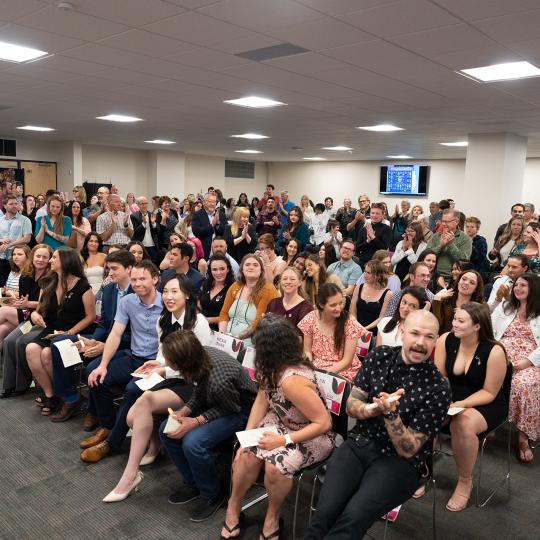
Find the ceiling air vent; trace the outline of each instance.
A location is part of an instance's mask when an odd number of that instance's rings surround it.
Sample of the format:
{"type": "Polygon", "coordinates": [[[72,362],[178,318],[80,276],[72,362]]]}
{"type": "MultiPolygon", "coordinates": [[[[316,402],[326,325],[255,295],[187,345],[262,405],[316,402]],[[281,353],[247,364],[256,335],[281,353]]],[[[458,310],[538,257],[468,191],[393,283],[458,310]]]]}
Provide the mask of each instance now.
{"type": "Polygon", "coordinates": [[[240,161],[234,160],[225,160],[225,178],[242,178],[255,179],[255,162],[240,161]]]}
{"type": "Polygon", "coordinates": [[[15,157],[16,155],[16,141],[14,140],[4,139],[0,139],[0,155],[5,156],[15,157]]]}
{"type": "Polygon", "coordinates": [[[236,56],[247,59],[260,62],[263,61],[290,56],[302,53],[309,52],[309,50],[299,46],[288,43],[284,43],[276,45],[237,53],[236,56]]]}

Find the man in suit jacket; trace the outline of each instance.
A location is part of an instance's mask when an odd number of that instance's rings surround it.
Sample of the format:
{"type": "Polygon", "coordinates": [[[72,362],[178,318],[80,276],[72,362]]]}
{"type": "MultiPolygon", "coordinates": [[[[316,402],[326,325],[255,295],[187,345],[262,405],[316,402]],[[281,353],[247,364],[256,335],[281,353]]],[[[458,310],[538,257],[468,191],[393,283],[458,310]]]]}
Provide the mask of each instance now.
{"type": "Polygon", "coordinates": [[[212,240],[215,235],[222,236],[227,222],[224,212],[216,209],[217,201],[216,195],[212,193],[206,193],[203,203],[203,208],[193,214],[191,222],[192,230],[195,237],[199,238],[203,247],[205,260],[209,258],[211,250],[211,246],[212,240]]]}
{"type": "Polygon", "coordinates": [[[142,242],[146,249],[151,259],[155,264],[159,263],[161,249],[167,246],[161,246],[159,242],[159,228],[155,217],[152,213],[148,212],[148,200],[144,197],[140,197],[136,200],[140,210],[131,214],[130,216],[133,228],[133,233],[132,240],[142,242]]]}
{"type": "MultiPolygon", "coordinates": [[[[67,339],[73,342],[79,351],[84,366],[102,354],[106,340],[112,328],[120,298],[133,292],[130,283],[130,272],[135,263],[135,257],[126,250],[120,250],[107,255],[106,262],[112,282],[103,289],[101,312],[101,318],[92,335],[84,336],[65,334],[53,339],[52,354],[54,384],[55,394],[63,399],[64,404],[59,412],[51,416],[51,421],[56,422],[66,421],[80,410],[81,398],[75,384],[73,366],[65,368],[59,351],[54,344],[67,339]]],[[[95,427],[96,418],[91,401],[88,407],[88,414],[85,420],[85,429],[95,427]]],[[[131,340],[129,328],[127,328],[122,337],[120,348],[129,348],[131,340]]]]}

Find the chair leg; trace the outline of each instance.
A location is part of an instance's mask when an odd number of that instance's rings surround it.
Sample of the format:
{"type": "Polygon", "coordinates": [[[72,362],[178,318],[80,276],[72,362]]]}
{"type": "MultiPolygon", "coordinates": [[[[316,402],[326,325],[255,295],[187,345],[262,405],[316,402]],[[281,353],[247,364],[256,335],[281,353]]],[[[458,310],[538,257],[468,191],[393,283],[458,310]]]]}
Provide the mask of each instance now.
{"type": "Polygon", "coordinates": [[[300,487],[303,476],[303,471],[298,477],[296,484],[296,488],[295,499],[293,514],[293,540],[296,540],[296,529],[297,521],[298,507],[299,495],[300,487]]]}
{"type": "Polygon", "coordinates": [[[436,482],[434,477],[432,475],[432,477],[430,482],[432,486],[433,496],[432,517],[432,530],[433,540],[436,540],[436,482]]]}

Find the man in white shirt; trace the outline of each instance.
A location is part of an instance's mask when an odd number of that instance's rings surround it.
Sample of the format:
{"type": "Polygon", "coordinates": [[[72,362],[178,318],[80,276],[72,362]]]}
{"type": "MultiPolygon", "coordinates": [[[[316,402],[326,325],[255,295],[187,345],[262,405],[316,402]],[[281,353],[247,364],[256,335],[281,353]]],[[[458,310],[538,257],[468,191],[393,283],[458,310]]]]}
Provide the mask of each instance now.
{"type": "Polygon", "coordinates": [[[146,197],[142,196],[137,199],[139,211],[131,214],[130,217],[132,223],[133,233],[132,240],[142,242],[148,253],[152,261],[156,264],[158,263],[160,248],[158,238],[158,227],[155,214],[148,212],[148,201],[146,197]]]}
{"type": "Polygon", "coordinates": [[[529,270],[528,260],[526,256],[520,254],[509,257],[506,265],[507,275],[499,276],[495,281],[487,303],[491,313],[504,300],[508,298],[509,294],[516,279],[529,270]]]}
{"type": "Polygon", "coordinates": [[[127,214],[119,210],[121,203],[121,199],[118,195],[110,194],[107,200],[108,210],[100,215],[96,221],[96,231],[100,236],[105,246],[109,247],[115,244],[124,246],[129,243],[133,234],[133,230],[131,222],[127,214]]]}

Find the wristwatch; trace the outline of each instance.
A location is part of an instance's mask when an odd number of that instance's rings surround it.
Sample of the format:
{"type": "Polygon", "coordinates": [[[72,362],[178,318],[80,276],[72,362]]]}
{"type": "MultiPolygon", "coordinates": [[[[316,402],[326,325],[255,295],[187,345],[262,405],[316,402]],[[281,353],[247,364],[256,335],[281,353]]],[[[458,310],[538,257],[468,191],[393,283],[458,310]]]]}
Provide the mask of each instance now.
{"type": "Polygon", "coordinates": [[[386,419],[390,420],[391,421],[395,420],[399,415],[398,411],[396,410],[385,413],[383,413],[382,416],[386,419]]]}
{"type": "Polygon", "coordinates": [[[285,447],[291,447],[295,445],[295,443],[293,442],[291,437],[289,433],[288,433],[284,435],[285,441],[285,447]]]}

